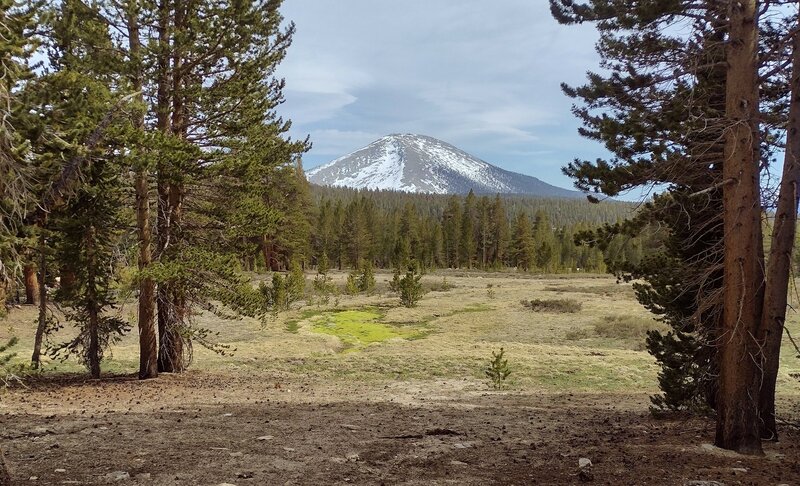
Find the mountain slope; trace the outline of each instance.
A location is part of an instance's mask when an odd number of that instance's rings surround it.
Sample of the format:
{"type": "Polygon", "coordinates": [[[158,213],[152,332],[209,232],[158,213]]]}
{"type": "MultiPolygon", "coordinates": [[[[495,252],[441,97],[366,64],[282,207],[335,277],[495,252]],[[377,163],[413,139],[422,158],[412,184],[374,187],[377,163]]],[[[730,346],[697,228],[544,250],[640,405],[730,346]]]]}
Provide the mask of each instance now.
{"type": "Polygon", "coordinates": [[[379,189],[423,193],[450,194],[463,194],[471,189],[478,193],[526,194],[547,197],[582,197],[581,193],[553,186],[533,177],[505,170],[490,164],[440,140],[428,136],[408,134],[394,134],[382,138],[350,154],[308,171],[307,175],[310,182],[321,185],[367,189],[379,189]]]}

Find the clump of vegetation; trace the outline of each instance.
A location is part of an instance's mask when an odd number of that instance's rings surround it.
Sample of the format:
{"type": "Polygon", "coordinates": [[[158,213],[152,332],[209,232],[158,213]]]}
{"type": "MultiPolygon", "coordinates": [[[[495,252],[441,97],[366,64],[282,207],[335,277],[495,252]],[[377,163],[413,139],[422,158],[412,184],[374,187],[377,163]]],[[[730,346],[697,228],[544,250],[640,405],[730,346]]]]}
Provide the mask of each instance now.
{"type": "Polygon", "coordinates": [[[505,380],[512,373],[508,365],[508,360],[504,358],[504,348],[501,347],[499,352],[492,351],[492,358],[489,362],[484,371],[486,376],[491,382],[493,388],[498,389],[503,388],[505,380]]]}
{"type": "Polygon", "coordinates": [[[490,283],[491,284],[487,284],[487,297],[490,299],[494,299],[496,295],[496,294],[493,288],[495,286],[494,285],[490,283]]]}
{"type": "Polygon", "coordinates": [[[644,340],[647,336],[648,331],[653,330],[663,330],[664,326],[660,324],[652,318],[645,318],[627,315],[605,315],[595,325],[595,334],[601,337],[620,339],[640,339],[644,340]]]}
{"type": "Polygon", "coordinates": [[[415,266],[411,265],[403,278],[399,278],[399,273],[395,273],[395,277],[392,283],[400,295],[401,304],[407,307],[415,307],[423,294],[422,284],[420,283],[422,275],[420,274],[415,266]]]}
{"type": "Polygon", "coordinates": [[[0,344],[0,384],[7,387],[11,381],[19,380],[12,372],[11,368],[9,365],[10,361],[16,356],[16,353],[10,353],[9,351],[13,346],[17,344],[18,340],[16,337],[12,337],[4,344],[0,344]]]}
{"type": "Polygon", "coordinates": [[[446,292],[451,290],[455,288],[456,286],[448,281],[446,277],[444,277],[440,283],[432,283],[429,287],[431,291],[446,292]]]}
{"type": "Polygon", "coordinates": [[[358,276],[355,270],[348,274],[344,290],[346,294],[351,295],[355,295],[359,293],[359,290],[357,280],[358,276]]]}
{"type": "Polygon", "coordinates": [[[565,335],[565,339],[569,341],[575,341],[591,337],[591,333],[590,333],[589,329],[583,328],[573,328],[568,330],[565,335]]]}
{"type": "Polygon", "coordinates": [[[535,312],[564,313],[576,313],[580,311],[583,305],[578,301],[574,299],[538,299],[524,300],[520,301],[523,306],[535,312]]]}
{"type": "Polygon", "coordinates": [[[369,294],[374,292],[376,284],[373,265],[371,261],[367,261],[362,264],[359,275],[357,279],[357,287],[360,292],[365,292],[369,294]]]}
{"type": "Polygon", "coordinates": [[[317,267],[318,272],[312,283],[314,290],[319,297],[323,304],[328,304],[330,299],[330,295],[336,293],[336,287],[328,275],[329,269],[329,261],[326,253],[322,253],[319,259],[317,267]]]}

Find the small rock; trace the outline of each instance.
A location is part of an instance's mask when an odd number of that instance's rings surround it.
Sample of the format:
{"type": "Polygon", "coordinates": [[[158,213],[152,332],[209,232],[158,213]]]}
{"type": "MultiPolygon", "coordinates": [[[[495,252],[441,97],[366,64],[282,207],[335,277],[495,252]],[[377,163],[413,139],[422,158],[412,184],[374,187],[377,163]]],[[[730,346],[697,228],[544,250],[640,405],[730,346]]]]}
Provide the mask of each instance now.
{"type": "Polygon", "coordinates": [[[350,453],[352,454],[348,454],[346,457],[347,460],[352,462],[356,462],[360,460],[360,455],[357,453],[350,453]]]}
{"type": "Polygon", "coordinates": [[[460,466],[464,466],[468,464],[466,463],[461,461],[455,460],[451,460],[450,463],[452,465],[460,466]]]}
{"type": "Polygon", "coordinates": [[[239,457],[243,456],[243,453],[241,452],[232,452],[228,454],[231,456],[229,457],[239,457]]]}
{"type": "Polygon", "coordinates": [[[690,480],[685,483],[685,486],[725,486],[725,484],[720,482],[715,481],[699,480],[690,480]]]}
{"type": "Polygon", "coordinates": [[[748,471],[746,468],[742,467],[734,467],[730,470],[734,473],[747,473],[748,471]]]}
{"type": "Polygon", "coordinates": [[[37,481],[38,479],[38,477],[36,476],[32,476],[28,479],[31,481],[37,481]]]}
{"type": "Polygon", "coordinates": [[[265,435],[263,436],[257,437],[257,439],[255,440],[262,441],[272,440],[274,437],[270,435],[265,435]]]}
{"type": "Polygon", "coordinates": [[[36,436],[40,436],[45,435],[52,433],[48,428],[44,427],[35,427],[30,431],[30,435],[36,436]]]}
{"type": "Polygon", "coordinates": [[[60,468],[58,468],[53,471],[56,473],[66,473],[66,469],[60,468]]]}
{"type": "Polygon", "coordinates": [[[296,450],[296,449],[289,447],[283,447],[283,450],[287,452],[295,452],[296,450]]]}
{"type": "Polygon", "coordinates": [[[346,429],[355,431],[356,430],[360,430],[360,427],[355,425],[347,424],[342,424],[342,427],[346,429]]]}
{"type": "Polygon", "coordinates": [[[121,481],[130,479],[130,474],[125,471],[113,471],[113,472],[106,474],[105,477],[107,480],[114,481],[121,481]]]}
{"type": "Polygon", "coordinates": [[[249,479],[253,478],[253,473],[248,471],[249,472],[240,472],[236,474],[237,478],[244,479],[249,479]]]}
{"type": "Polygon", "coordinates": [[[220,483],[215,486],[236,486],[235,484],[227,483],[220,483]]]}
{"type": "Polygon", "coordinates": [[[594,477],[592,470],[592,463],[590,459],[586,458],[579,458],[578,464],[579,466],[578,476],[580,480],[584,482],[593,481],[594,477]]]}
{"type": "Polygon", "coordinates": [[[151,473],[139,473],[134,476],[135,479],[140,480],[150,480],[151,478],[151,473]]]}
{"type": "Polygon", "coordinates": [[[347,459],[340,457],[334,457],[330,458],[330,461],[337,464],[343,464],[347,462],[347,459]]]}
{"type": "Polygon", "coordinates": [[[454,446],[455,448],[460,449],[465,449],[471,447],[471,445],[470,444],[460,443],[455,443],[454,446]]]}
{"type": "Polygon", "coordinates": [[[234,415],[231,413],[225,413],[221,416],[226,417],[231,417],[234,415]]]}

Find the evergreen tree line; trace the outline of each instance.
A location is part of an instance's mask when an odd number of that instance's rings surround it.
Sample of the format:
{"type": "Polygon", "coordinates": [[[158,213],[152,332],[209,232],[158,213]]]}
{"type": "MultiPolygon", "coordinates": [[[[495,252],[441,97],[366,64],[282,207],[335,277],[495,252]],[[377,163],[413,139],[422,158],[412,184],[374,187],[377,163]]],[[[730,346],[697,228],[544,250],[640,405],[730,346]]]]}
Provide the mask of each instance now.
{"type": "Polygon", "coordinates": [[[591,214],[592,205],[584,201],[478,196],[471,192],[465,196],[445,196],[411,195],[392,192],[325,189],[317,196],[312,227],[311,264],[316,265],[324,258],[337,268],[359,268],[365,261],[379,268],[401,268],[411,261],[424,268],[500,269],[512,267],[524,271],[553,272],[605,272],[606,262],[638,264],[647,248],[647,236],[628,237],[622,234],[601,251],[588,245],[575,245],[575,235],[597,226],[587,221],[571,223],[582,218],[600,220],[632,212],[632,206],[620,204],[603,215],[591,214]],[[563,219],[554,222],[550,214],[562,215],[565,207],[575,210],[563,219]]]}

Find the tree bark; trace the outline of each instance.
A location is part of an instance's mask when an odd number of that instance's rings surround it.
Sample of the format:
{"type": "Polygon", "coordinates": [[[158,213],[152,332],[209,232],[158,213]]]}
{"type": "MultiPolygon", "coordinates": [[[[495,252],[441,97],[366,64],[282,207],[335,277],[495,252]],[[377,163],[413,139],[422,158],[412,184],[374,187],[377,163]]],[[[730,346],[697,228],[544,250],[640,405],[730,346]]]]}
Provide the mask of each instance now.
{"type": "Polygon", "coordinates": [[[40,286],[37,274],[37,269],[35,264],[31,262],[25,264],[23,268],[25,293],[26,295],[26,304],[31,305],[35,305],[38,303],[39,293],[39,286],[40,286]]]}
{"type": "Polygon", "coordinates": [[[40,255],[39,270],[39,278],[41,283],[40,287],[38,321],[31,361],[33,369],[39,369],[41,362],[41,351],[44,334],[46,329],[47,321],[46,310],[47,312],[46,276],[46,241],[44,235],[40,235],[39,250],[40,255]]]}
{"type": "MultiPolygon", "coordinates": [[[[138,268],[140,273],[138,309],[138,321],[140,354],[139,379],[154,378],[158,376],[157,358],[158,354],[157,332],[155,326],[155,280],[146,274],[152,262],[152,235],[150,223],[149,174],[146,164],[142,162],[135,175],[135,190],[137,225],[137,233],[139,244],[138,268]]],[[[127,15],[130,59],[133,65],[131,71],[131,80],[134,90],[141,93],[142,85],[142,65],[140,31],[138,18],[140,9],[138,0],[129,0],[127,15]]],[[[144,111],[134,114],[133,125],[140,129],[144,128],[144,111]]],[[[140,94],[138,102],[143,103],[143,98],[140,94]]]]}
{"type": "Polygon", "coordinates": [[[100,379],[100,357],[99,326],[100,322],[98,297],[96,293],[96,275],[97,267],[95,241],[95,230],[94,226],[90,226],[87,230],[86,238],[84,243],[87,256],[87,300],[89,324],[89,347],[87,351],[87,355],[91,376],[96,379],[100,379]]]}
{"type": "Polygon", "coordinates": [[[783,170],[774,222],[769,258],[767,264],[767,270],[761,338],[763,345],[763,375],[759,400],[759,410],[761,421],[761,437],[765,439],[777,440],[778,436],[775,415],[775,394],[782,337],[786,315],[792,253],[794,246],[797,223],[798,199],[798,186],[800,179],[800,37],[796,32],[792,39],[792,63],[790,107],[783,170]]]}
{"type": "Polygon", "coordinates": [[[762,454],[758,420],[758,398],[759,386],[756,363],[759,359],[759,350],[757,341],[762,305],[763,262],[759,260],[761,240],[760,201],[757,59],[758,39],[757,18],[758,0],[730,0],[729,5],[730,31],[726,54],[728,65],[726,89],[726,132],[723,177],[736,181],[725,186],[723,191],[724,247],[724,281],[723,301],[725,311],[719,336],[720,354],[719,396],[717,403],[717,425],[715,442],[717,446],[747,454],[762,454]]]}

